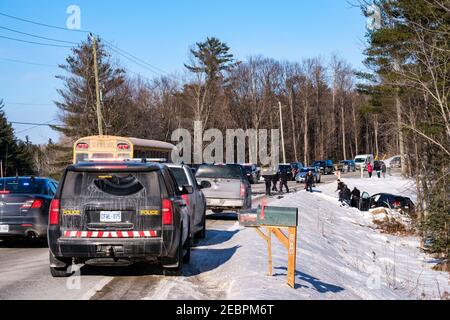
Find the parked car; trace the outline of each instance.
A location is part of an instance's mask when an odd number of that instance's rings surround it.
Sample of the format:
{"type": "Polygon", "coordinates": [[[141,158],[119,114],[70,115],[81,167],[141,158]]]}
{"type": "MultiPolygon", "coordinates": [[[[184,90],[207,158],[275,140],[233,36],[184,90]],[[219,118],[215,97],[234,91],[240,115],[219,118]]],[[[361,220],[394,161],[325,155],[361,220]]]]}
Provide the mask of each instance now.
{"type": "Polygon", "coordinates": [[[184,186],[192,187],[192,193],[188,194],[183,194],[182,197],[185,201],[191,212],[191,234],[201,239],[205,238],[206,232],[206,199],[202,191],[204,189],[211,187],[210,183],[204,180],[201,185],[199,185],[190,167],[190,166],[178,164],[169,164],[167,165],[174,176],[181,192],[184,186]]]}
{"type": "Polygon", "coordinates": [[[339,171],[343,173],[346,172],[355,172],[356,170],[356,166],[354,161],[352,160],[343,160],[339,162],[336,167],[337,171],[339,171]]]}
{"type": "Polygon", "coordinates": [[[332,174],[334,170],[334,165],[332,160],[321,160],[319,161],[315,161],[312,166],[312,167],[316,167],[320,169],[321,174],[332,174]]]}
{"type": "Polygon", "coordinates": [[[196,174],[197,180],[202,184],[205,180],[211,184],[211,188],[205,189],[204,192],[206,198],[207,208],[212,210],[215,213],[219,213],[225,210],[229,210],[238,211],[242,209],[247,209],[251,208],[251,186],[245,173],[241,165],[236,164],[216,165],[218,164],[201,165],[196,174]]]}
{"type": "Polygon", "coordinates": [[[296,175],[295,179],[297,183],[304,183],[305,181],[305,177],[309,171],[312,171],[313,174],[315,179],[315,183],[320,183],[321,181],[321,175],[320,170],[316,167],[305,167],[299,170],[301,171],[296,175]]]}
{"type": "Polygon", "coordinates": [[[165,275],[177,275],[181,273],[183,263],[190,263],[190,211],[181,195],[193,193],[192,186],[183,186],[181,191],[171,171],[164,164],[129,162],[99,162],[97,163],[80,163],[66,168],[55,196],[50,205],[48,240],[50,252],[50,270],[53,277],[68,277],[67,269],[73,262],[84,263],[90,260],[99,261],[132,263],[138,261],[157,261],[163,265],[165,275]]]}
{"type": "Polygon", "coordinates": [[[0,178],[0,239],[17,237],[22,238],[45,238],[47,235],[48,217],[49,207],[52,199],[57,189],[58,183],[52,179],[35,177],[10,177],[6,178],[0,178]]]}
{"type": "Polygon", "coordinates": [[[407,197],[385,193],[381,193],[370,196],[371,197],[366,196],[362,198],[362,202],[361,207],[370,209],[382,207],[385,208],[399,209],[411,215],[415,214],[415,206],[411,199],[407,197]]]}
{"type": "Polygon", "coordinates": [[[401,157],[399,156],[395,156],[397,157],[394,157],[390,159],[388,164],[386,164],[392,168],[401,168],[401,157]]]}
{"type": "Polygon", "coordinates": [[[254,164],[246,164],[242,165],[242,169],[243,168],[248,179],[251,185],[252,184],[257,184],[260,179],[260,171],[256,165],[254,164]]]}
{"type": "Polygon", "coordinates": [[[279,164],[278,168],[278,172],[279,174],[283,172],[287,173],[288,181],[293,181],[295,177],[293,174],[293,169],[291,165],[292,164],[279,164]]]}
{"type": "Polygon", "coordinates": [[[365,155],[357,155],[354,160],[356,168],[356,170],[360,170],[362,166],[364,170],[366,170],[369,163],[373,166],[374,162],[374,156],[371,154],[367,154],[365,155]]]}
{"type": "Polygon", "coordinates": [[[304,166],[303,163],[299,162],[292,162],[291,165],[293,177],[293,180],[295,180],[295,178],[300,171],[304,166]]]}

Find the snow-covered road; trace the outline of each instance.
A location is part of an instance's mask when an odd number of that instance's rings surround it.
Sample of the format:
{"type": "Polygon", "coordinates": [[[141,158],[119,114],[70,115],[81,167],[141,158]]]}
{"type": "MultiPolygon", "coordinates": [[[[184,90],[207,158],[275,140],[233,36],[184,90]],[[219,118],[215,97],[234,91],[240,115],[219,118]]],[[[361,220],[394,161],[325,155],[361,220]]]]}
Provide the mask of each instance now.
{"type": "MultiPolygon", "coordinates": [[[[438,299],[449,291],[449,273],[432,271],[433,261],[420,251],[417,237],[400,237],[381,233],[372,223],[370,213],[362,213],[355,209],[340,207],[337,200],[336,183],[320,184],[312,194],[303,190],[278,199],[274,197],[266,201],[271,205],[299,207],[299,219],[296,288],[292,289],[286,285],[287,253],[280,243],[273,239],[273,276],[267,276],[267,253],[265,244],[253,229],[240,227],[233,215],[210,215],[207,224],[207,238],[197,243],[192,252],[191,263],[185,267],[181,277],[164,277],[158,267],[152,265],[107,268],[83,267],[81,274],[81,289],[67,290],[67,279],[52,279],[48,271],[47,248],[11,248],[0,246],[0,286],[2,299],[78,299],[82,298],[105,299],[313,299],[438,299]],[[27,262],[24,268],[16,269],[14,265],[27,262]]],[[[414,201],[414,189],[410,182],[397,177],[374,179],[343,178],[350,188],[356,187],[370,193],[387,192],[409,195],[414,201]]]]}

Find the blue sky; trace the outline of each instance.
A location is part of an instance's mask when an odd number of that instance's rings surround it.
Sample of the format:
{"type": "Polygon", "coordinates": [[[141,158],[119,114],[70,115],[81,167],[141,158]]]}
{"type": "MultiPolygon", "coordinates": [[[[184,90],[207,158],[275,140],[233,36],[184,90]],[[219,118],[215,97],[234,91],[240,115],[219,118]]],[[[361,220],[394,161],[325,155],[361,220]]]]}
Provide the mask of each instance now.
{"type": "MultiPolygon", "coordinates": [[[[187,59],[189,47],[196,42],[204,40],[208,36],[215,36],[228,43],[234,55],[240,60],[255,54],[283,60],[299,61],[303,58],[319,56],[326,58],[335,52],[346,59],[356,68],[362,68],[366,20],[358,8],[351,7],[347,0],[282,0],[278,1],[252,0],[245,1],[231,0],[224,1],[202,0],[113,0],[42,0],[38,1],[12,0],[0,0],[0,12],[30,20],[65,28],[68,16],[66,12],[68,5],[78,5],[81,10],[81,28],[93,31],[108,41],[167,72],[182,72],[183,64],[187,59]]],[[[6,113],[10,121],[43,123],[56,118],[56,107],[51,103],[58,98],[56,89],[61,87],[61,81],[54,76],[62,73],[56,66],[64,61],[71,49],[40,46],[0,38],[0,98],[6,101],[6,113]],[[6,59],[26,61],[41,64],[35,65],[13,62],[6,59]]],[[[78,42],[87,37],[82,33],[41,27],[0,16],[0,26],[46,37],[78,42]]],[[[56,140],[59,135],[46,127],[33,128],[29,125],[13,125],[18,136],[23,139],[27,134],[33,143],[44,143],[50,137],[56,140]]],[[[120,63],[128,69],[150,78],[154,76],[151,72],[119,57],[120,63]]],[[[50,41],[35,39],[8,31],[0,28],[0,36],[4,36],[49,43],[50,41]]]]}

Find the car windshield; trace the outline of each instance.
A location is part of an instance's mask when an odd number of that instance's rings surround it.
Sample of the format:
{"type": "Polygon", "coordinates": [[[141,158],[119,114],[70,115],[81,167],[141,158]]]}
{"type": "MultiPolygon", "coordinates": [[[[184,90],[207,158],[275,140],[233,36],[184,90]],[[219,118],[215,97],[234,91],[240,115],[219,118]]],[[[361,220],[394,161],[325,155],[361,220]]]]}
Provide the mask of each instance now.
{"type": "Polygon", "coordinates": [[[35,180],[30,178],[26,179],[22,178],[16,179],[8,179],[2,178],[4,179],[0,179],[0,191],[5,191],[12,194],[45,194],[45,180],[35,180]]]}
{"type": "Polygon", "coordinates": [[[289,171],[291,170],[291,166],[289,165],[279,165],[279,170],[282,171],[289,171]]]}
{"type": "Polygon", "coordinates": [[[302,173],[306,173],[310,171],[311,170],[312,172],[312,169],[308,168],[303,168],[299,171],[302,173]]]}
{"type": "Polygon", "coordinates": [[[184,169],[185,168],[170,168],[170,169],[174,176],[177,182],[178,186],[190,186],[190,184],[188,180],[188,178],[184,169]]]}
{"type": "Polygon", "coordinates": [[[324,166],[325,164],[325,162],[323,161],[317,161],[313,163],[313,165],[314,167],[319,166],[324,166]]]}
{"type": "Polygon", "coordinates": [[[355,161],[355,163],[364,163],[366,159],[367,158],[356,158],[355,161]]]}
{"type": "Polygon", "coordinates": [[[238,165],[201,165],[196,174],[196,178],[213,178],[234,179],[241,179],[243,175],[242,174],[241,167],[238,165]]]}

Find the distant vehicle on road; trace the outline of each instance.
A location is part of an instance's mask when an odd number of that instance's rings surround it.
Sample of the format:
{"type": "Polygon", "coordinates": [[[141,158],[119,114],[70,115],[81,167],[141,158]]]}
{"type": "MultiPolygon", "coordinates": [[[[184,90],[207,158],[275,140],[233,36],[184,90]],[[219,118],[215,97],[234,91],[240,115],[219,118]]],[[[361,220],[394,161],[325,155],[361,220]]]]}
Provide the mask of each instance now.
{"type": "Polygon", "coordinates": [[[50,253],[50,270],[53,277],[69,277],[67,270],[73,260],[77,263],[84,263],[88,261],[131,263],[139,261],[157,261],[163,265],[165,275],[180,275],[183,263],[189,263],[191,238],[190,225],[190,212],[182,196],[193,192],[192,186],[183,186],[181,191],[173,175],[166,165],[154,163],[143,163],[131,162],[114,162],[82,163],[70,166],[64,171],[60,185],[50,206],[48,238],[50,253]]]}
{"type": "Polygon", "coordinates": [[[385,161],[387,162],[386,165],[391,167],[392,168],[401,168],[401,158],[400,156],[396,156],[392,158],[385,161]]]}
{"type": "Polygon", "coordinates": [[[371,154],[367,154],[365,155],[357,155],[354,160],[356,168],[356,170],[360,170],[362,166],[364,170],[366,170],[369,163],[373,166],[374,164],[374,156],[371,154]]]}
{"type": "Polygon", "coordinates": [[[356,166],[354,160],[341,160],[337,165],[337,171],[339,171],[343,173],[346,172],[355,172],[356,170],[356,166]]]}
{"type": "Polygon", "coordinates": [[[334,170],[334,165],[332,160],[318,160],[320,161],[315,161],[312,165],[312,167],[316,167],[320,169],[321,174],[327,175],[328,174],[332,174],[334,170]]]}
{"type": "Polygon", "coordinates": [[[29,177],[10,177],[6,178],[0,178],[0,238],[12,238],[16,237],[23,238],[43,238],[47,237],[48,218],[48,211],[51,201],[55,194],[58,184],[56,181],[47,178],[29,177]]]}
{"type": "Polygon", "coordinates": [[[170,143],[161,141],[142,139],[129,137],[105,136],[91,136],[81,138],[74,143],[73,150],[73,163],[75,164],[81,162],[95,160],[99,161],[104,160],[113,160],[120,161],[126,159],[164,159],[166,163],[171,161],[171,153],[175,146],[170,143]]]}
{"type": "Polygon", "coordinates": [[[293,178],[294,181],[296,176],[304,166],[303,163],[299,162],[292,162],[291,165],[291,167],[293,171],[293,177],[294,179],[293,178]]]}
{"type": "Polygon", "coordinates": [[[279,166],[278,173],[280,174],[283,172],[287,174],[288,180],[288,181],[292,181],[296,178],[295,177],[293,174],[293,168],[291,164],[290,163],[286,164],[282,163],[284,164],[279,164],[278,168],[279,166]]]}
{"type": "Polygon", "coordinates": [[[242,167],[243,168],[248,179],[250,183],[251,184],[255,184],[259,182],[260,178],[260,171],[256,165],[254,164],[243,164],[242,167]]]}
{"type": "Polygon", "coordinates": [[[202,191],[204,189],[211,187],[210,183],[204,180],[201,185],[199,185],[190,167],[190,166],[178,164],[167,164],[167,165],[177,181],[180,191],[181,191],[184,186],[192,187],[192,194],[183,194],[182,197],[191,211],[191,233],[201,239],[205,238],[206,232],[206,199],[202,191]]]}
{"type": "Polygon", "coordinates": [[[321,181],[321,175],[320,170],[316,167],[305,167],[300,170],[300,172],[296,175],[295,179],[297,183],[304,183],[305,181],[305,177],[309,171],[312,171],[313,174],[315,179],[315,183],[320,183],[321,181]]]}
{"type": "Polygon", "coordinates": [[[207,208],[212,210],[215,213],[219,213],[227,210],[238,211],[242,209],[247,209],[251,208],[251,186],[243,169],[240,164],[230,164],[218,165],[211,164],[200,166],[196,174],[197,180],[201,183],[208,182],[211,184],[211,188],[205,189],[204,192],[206,198],[207,208]]]}

